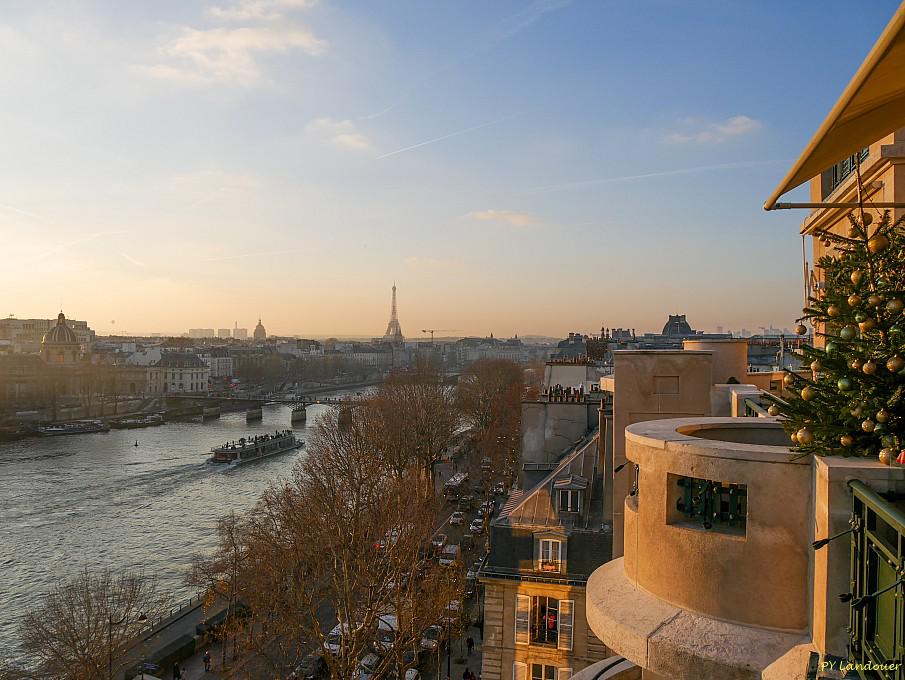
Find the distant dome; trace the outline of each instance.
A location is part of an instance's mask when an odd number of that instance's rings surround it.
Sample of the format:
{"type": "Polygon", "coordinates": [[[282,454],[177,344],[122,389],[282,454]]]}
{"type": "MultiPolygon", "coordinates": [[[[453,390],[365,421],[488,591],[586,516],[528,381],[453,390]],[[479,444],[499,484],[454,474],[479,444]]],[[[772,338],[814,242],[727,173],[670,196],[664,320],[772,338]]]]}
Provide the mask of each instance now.
{"type": "Polygon", "coordinates": [[[253,333],[254,340],[266,340],[266,331],[259,318],[258,324],[256,326],[253,333]]]}
{"type": "Polygon", "coordinates": [[[42,345],[80,345],[79,341],[73,330],[67,325],[64,313],[61,311],[58,316],[57,324],[50,329],[44,336],[42,340],[42,345]]]}

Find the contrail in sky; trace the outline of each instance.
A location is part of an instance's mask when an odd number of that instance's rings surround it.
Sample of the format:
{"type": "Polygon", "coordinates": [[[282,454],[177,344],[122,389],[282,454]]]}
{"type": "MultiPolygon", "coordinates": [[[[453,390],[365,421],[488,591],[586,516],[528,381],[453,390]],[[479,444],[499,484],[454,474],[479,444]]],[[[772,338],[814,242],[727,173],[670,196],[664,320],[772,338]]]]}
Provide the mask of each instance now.
{"type": "Polygon", "coordinates": [[[15,213],[24,216],[34,219],[41,219],[39,215],[5,204],[0,204],[0,209],[15,213]]]}
{"type": "Polygon", "coordinates": [[[146,267],[145,263],[138,260],[128,254],[124,252],[120,252],[120,255],[125,259],[134,265],[140,267],[146,267]]]}
{"type": "Polygon", "coordinates": [[[513,117],[514,116],[509,116],[501,118],[460,130],[445,135],[420,142],[413,145],[392,151],[376,157],[376,160],[384,159],[389,157],[455,137],[484,128],[498,124],[513,117]]]}
{"type": "Polygon", "coordinates": [[[385,108],[374,113],[358,117],[357,120],[367,121],[381,117],[399,107],[410,97],[423,87],[445,72],[453,70],[467,61],[490,50],[500,43],[514,36],[540,19],[547,14],[570,5],[573,0],[537,0],[524,8],[503,18],[495,24],[493,34],[477,47],[449,61],[419,78],[398,94],[395,101],[385,108]]]}
{"type": "Polygon", "coordinates": [[[298,249],[281,250],[277,250],[261,252],[239,254],[205,259],[200,260],[204,262],[215,262],[254,257],[258,257],[272,255],[277,255],[285,253],[302,252],[298,249]]]}
{"type": "Polygon", "coordinates": [[[746,161],[709,165],[632,175],[576,181],[572,182],[548,185],[529,189],[527,193],[539,193],[591,186],[653,178],[693,174],[718,170],[751,168],[768,165],[792,163],[792,160],[769,160],[765,161],[746,161]]]}
{"type": "Polygon", "coordinates": [[[58,245],[40,254],[35,259],[42,260],[63,251],[76,245],[92,241],[104,236],[117,235],[127,233],[122,231],[115,231],[113,232],[96,232],[82,238],[58,245]]]}

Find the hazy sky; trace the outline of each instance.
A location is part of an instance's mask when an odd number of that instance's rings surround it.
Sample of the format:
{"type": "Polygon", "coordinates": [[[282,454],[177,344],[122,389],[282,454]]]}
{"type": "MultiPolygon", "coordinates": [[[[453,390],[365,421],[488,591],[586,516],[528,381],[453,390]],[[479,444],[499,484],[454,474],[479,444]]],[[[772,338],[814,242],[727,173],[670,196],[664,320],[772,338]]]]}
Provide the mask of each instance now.
{"type": "Polygon", "coordinates": [[[789,325],[801,308],[800,212],[763,213],[761,204],[804,146],[895,10],[895,0],[738,2],[565,0],[511,1],[154,0],[0,2],[0,315],[52,317],[59,307],[103,333],[254,325],[260,313],[270,333],[382,335],[389,314],[390,286],[397,281],[402,329],[411,338],[430,326],[454,334],[552,334],[611,326],[659,329],[668,313],[685,312],[694,328],[789,325]]]}

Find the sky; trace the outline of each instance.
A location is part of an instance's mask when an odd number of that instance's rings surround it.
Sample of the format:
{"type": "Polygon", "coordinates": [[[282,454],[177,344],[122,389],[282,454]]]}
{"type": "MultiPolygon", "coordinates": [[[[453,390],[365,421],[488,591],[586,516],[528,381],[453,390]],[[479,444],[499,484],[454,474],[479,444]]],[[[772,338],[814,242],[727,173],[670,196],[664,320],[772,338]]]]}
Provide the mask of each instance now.
{"type": "Polygon", "coordinates": [[[552,335],[614,327],[659,330],[670,313],[685,313],[695,329],[791,326],[801,310],[801,211],[763,212],[761,205],[800,153],[896,9],[897,2],[777,1],[439,0],[279,0],[0,2],[0,315],[52,318],[60,308],[101,333],[185,332],[190,327],[253,327],[260,316],[270,334],[379,336],[387,326],[392,283],[396,282],[402,332],[416,339],[431,327],[441,335],[552,335]]]}

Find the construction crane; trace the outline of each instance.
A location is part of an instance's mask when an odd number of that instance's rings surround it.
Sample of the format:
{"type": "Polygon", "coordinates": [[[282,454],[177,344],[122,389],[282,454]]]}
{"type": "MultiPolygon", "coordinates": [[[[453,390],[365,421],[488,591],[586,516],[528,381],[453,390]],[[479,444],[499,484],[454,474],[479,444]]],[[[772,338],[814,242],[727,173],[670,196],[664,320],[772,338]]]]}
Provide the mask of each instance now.
{"type": "Polygon", "coordinates": [[[434,341],[434,332],[458,332],[460,329],[422,329],[421,333],[430,333],[431,340],[432,345],[434,341]]]}

